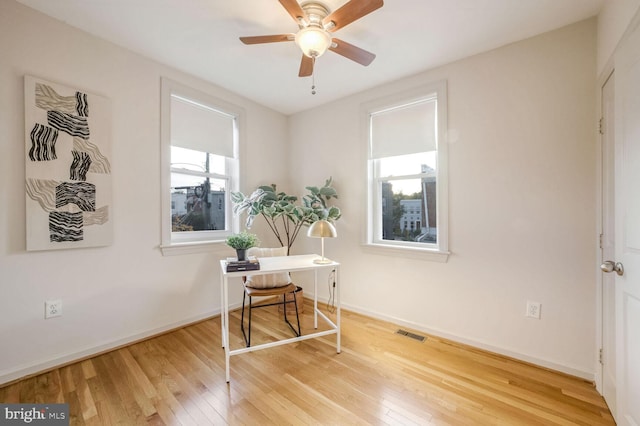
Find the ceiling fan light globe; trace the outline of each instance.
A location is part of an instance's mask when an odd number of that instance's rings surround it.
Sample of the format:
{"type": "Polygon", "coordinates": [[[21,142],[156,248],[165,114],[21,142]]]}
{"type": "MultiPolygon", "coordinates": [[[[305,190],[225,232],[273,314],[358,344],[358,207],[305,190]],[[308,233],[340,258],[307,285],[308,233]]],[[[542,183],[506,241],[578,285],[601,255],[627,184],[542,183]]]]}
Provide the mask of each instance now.
{"type": "Polygon", "coordinates": [[[330,46],[332,41],[330,34],[326,31],[320,28],[311,26],[302,29],[297,32],[295,37],[295,41],[306,57],[318,57],[325,53],[330,46]]]}

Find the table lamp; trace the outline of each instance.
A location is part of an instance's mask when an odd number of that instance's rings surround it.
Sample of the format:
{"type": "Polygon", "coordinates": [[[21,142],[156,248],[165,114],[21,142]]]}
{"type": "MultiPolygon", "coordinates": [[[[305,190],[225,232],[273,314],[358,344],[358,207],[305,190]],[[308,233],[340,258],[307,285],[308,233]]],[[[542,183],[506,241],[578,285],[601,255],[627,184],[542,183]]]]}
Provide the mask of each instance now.
{"type": "Polygon", "coordinates": [[[313,263],[322,264],[327,264],[332,262],[331,260],[324,257],[324,238],[333,238],[337,237],[337,233],[335,227],[329,222],[325,220],[318,220],[312,224],[309,228],[307,235],[309,237],[317,238],[321,238],[321,247],[322,255],[321,259],[315,259],[313,263]]]}

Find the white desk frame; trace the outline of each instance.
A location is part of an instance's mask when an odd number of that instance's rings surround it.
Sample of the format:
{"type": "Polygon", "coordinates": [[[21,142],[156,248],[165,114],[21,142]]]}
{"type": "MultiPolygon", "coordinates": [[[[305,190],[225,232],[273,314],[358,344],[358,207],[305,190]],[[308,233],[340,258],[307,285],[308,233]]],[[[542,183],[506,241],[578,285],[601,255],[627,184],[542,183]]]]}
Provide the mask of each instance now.
{"type": "Polygon", "coordinates": [[[339,263],[334,262],[323,264],[314,263],[314,259],[320,259],[319,255],[312,254],[308,255],[301,255],[270,257],[259,258],[260,270],[248,271],[226,272],[226,260],[220,260],[221,296],[222,311],[221,316],[221,323],[222,345],[225,351],[226,373],[226,381],[230,383],[230,360],[231,356],[314,338],[332,334],[336,334],[336,352],[341,353],[340,328],[340,307],[340,286],[338,280],[339,263]],[[228,284],[229,278],[239,278],[243,276],[260,275],[282,272],[291,272],[314,270],[314,328],[318,329],[318,314],[332,327],[328,330],[312,333],[296,337],[239,349],[231,350],[229,346],[229,313],[228,284]],[[335,270],[336,296],[336,324],[332,321],[322,312],[318,308],[318,270],[329,269],[335,270]]]}

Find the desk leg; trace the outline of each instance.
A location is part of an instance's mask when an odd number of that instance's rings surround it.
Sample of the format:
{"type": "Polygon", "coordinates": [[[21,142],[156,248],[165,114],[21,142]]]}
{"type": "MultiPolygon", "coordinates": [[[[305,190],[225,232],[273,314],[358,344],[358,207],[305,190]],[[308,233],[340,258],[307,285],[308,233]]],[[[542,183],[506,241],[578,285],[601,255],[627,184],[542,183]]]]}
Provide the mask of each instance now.
{"type": "Polygon", "coordinates": [[[222,272],[220,274],[220,310],[221,332],[221,342],[222,348],[226,348],[225,335],[225,326],[224,303],[224,284],[225,278],[222,272]]]}
{"type": "Polygon", "coordinates": [[[224,297],[223,301],[224,311],[224,328],[223,332],[224,334],[225,354],[225,358],[226,382],[229,383],[230,381],[230,362],[229,323],[229,312],[228,289],[228,279],[229,278],[225,277],[223,283],[224,297]]]}
{"type": "Polygon", "coordinates": [[[336,297],[337,307],[336,312],[337,310],[336,319],[337,330],[336,339],[336,347],[337,353],[341,353],[341,297],[340,299],[341,286],[339,282],[338,271],[339,267],[335,267],[335,279],[337,287],[336,292],[337,293],[336,297]]]}
{"type": "Polygon", "coordinates": [[[317,270],[318,269],[314,270],[314,310],[313,308],[314,314],[314,328],[316,329],[318,328],[317,313],[318,288],[317,284],[318,278],[318,274],[317,270]]]}
{"type": "Polygon", "coordinates": [[[221,321],[221,340],[225,353],[225,360],[226,380],[227,384],[230,380],[230,374],[229,361],[230,357],[229,352],[230,351],[229,344],[229,318],[228,295],[228,279],[221,271],[220,278],[220,295],[221,311],[220,315],[221,321]]]}

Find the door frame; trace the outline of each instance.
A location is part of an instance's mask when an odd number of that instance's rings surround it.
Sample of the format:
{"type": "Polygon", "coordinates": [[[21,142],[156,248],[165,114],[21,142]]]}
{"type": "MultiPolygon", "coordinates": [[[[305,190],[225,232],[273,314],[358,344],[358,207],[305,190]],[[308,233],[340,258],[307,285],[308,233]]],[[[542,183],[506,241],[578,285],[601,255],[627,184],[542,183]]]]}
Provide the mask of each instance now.
{"type": "Polygon", "coordinates": [[[598,77],[596,94],[597,112],[594,122],[597,139],[596,172],[596,187],[595,191],[596,201],[596,263],[594,266],[594,271],[596,278],[596,331],[595,354],[594,362],[596,366],[595,382],[597,391],[602,395],[603,391],[603,366],[600,361],[600,351],[603,347],[603,315],[604,313],[602,308],[603,300],[603,276],[600,265],[603,260],[603,252],[600,242],[600,237],[603,233],[603,209],[604,207],[602,198],[604,170],[603,169],[603,136],[600,132],[599,127],[600,120],[603,116],[604,112],[602,108],[602,89],[615,70],[614,65],[614,55],[613,53],[605,65],[605,67],[598,77]]]}

